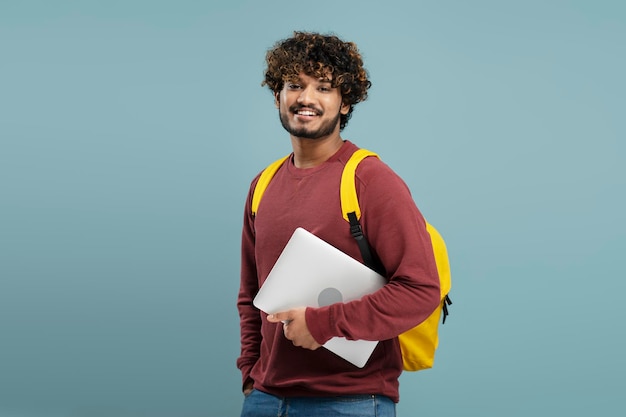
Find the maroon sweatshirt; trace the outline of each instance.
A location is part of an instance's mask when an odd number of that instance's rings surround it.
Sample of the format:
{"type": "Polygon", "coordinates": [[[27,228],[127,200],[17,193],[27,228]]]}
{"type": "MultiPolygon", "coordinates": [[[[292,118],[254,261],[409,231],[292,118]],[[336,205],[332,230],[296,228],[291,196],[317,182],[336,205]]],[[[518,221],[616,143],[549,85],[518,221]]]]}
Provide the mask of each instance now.
{"type": "Polygon", "coordinates": [[[339,188],[343,167],[357,147],[346,140],[343,145],[329,160],[313,168],[299,169],[294,166],[292,157],[285,162],[270,183],[261,201],[256,217],[252,216],[250,209],[251,195],[259,176],[253,180],[246,203],[242,235],[241,281],[238,300],[241,328],[241,355],[237,361],[244,383],[252,379],[256,389],[278,396],[330,396],[360,394],[383,394],[398,402],[398,378],[402,371],[402,360],[397,336],[427,318],[437,306],[440,296],[439,281],[429,236],[423,219],[414,202],[406,185],[390,168],[377,158],[367,158],[360,163],[356,172],[356,184],[362,216],[361,221],[364,233],[386,271],[388,282],[383,288],[359,300],[306,310],[306,322],[313,336],[320,345],[337,335],[349,339],[380,340],[366,367],[359,368],[323,348],[312,351],[295,346],[284,337],[282,325],[267,322],[266,315],[253,306],[252,301],[295,229],[302,227],[361,262],[360,251],[341,212],[339,188]]]}

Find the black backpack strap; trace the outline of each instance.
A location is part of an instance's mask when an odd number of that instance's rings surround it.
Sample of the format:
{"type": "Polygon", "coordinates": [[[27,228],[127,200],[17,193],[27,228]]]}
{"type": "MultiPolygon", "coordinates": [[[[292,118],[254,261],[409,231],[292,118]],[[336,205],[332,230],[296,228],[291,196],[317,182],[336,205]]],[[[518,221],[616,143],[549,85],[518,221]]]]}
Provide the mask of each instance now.
{"type": "Polygon", "coordinates": [[[442,302],[442,324],[445,324],[446,319],[449,314],[448,307],[448,305],[452,305],[452,301],[447,294],[442,302]]]}
{"type": "Polygon", "coordinates": [[[384,275],[382,265],[374,258],[368,242],[362,231],[362,227],[357,217],[355,212],[349,212],[347,214],[349,221],[351,235],[355,238],[362,256],[364,264],[375,271],[384,275]]]}

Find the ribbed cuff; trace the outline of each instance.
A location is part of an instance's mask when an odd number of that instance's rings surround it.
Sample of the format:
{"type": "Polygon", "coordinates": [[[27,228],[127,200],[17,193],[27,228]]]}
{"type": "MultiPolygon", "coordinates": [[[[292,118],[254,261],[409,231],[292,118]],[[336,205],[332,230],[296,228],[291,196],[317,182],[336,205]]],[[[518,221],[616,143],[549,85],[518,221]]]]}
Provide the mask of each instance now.
{"type": "Polygon", "coordinates": [[[312,308],[310,307],[305,310],[305,317],[308,329],[316,342],[322,345],[335,336],[331,333],[332,325],[332,314],[330,306],[326,307],[318,308],[312,308]]]}

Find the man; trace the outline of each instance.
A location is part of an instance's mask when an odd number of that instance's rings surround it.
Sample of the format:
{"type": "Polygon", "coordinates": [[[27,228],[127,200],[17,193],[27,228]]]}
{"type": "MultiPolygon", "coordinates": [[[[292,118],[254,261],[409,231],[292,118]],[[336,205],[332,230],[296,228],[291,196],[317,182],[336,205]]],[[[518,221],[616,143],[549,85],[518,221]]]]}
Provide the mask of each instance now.
{"type": "Polygon", "coordinates": [[[371,84],[356,45],[333,36],[312,33],[294,32],[294,36],[279,42],[268,52],[264,84],[271,88],[282,125],[290,136],[293,152],[277,172],[268,186],[255,216],[250,211],[251,198],[258,176],[253,181],[247,198],[243,225],[241,281],[238,302],[241,324],[241,355],[236,362],[242,373],[245,398],[242,416],[317,416],[330,415],[363,416],[395,416],[395,403],[399,401],[398,378],[402,371],[402,360],[397,336],[421,322],[433,312],[439,301],[439,281],[429,236],[425,224],[404,182],[386,165],[377,158],[367,158],[359,164],[356,173],[356,182],[362,216],[361,224],[373,251],[385,271],[388,282],[383,288],[358,300],[317,308],[303,307],[267,316],[252,305],[253,299],[295,229],[301,226],[356,259],[362,261],[358,246],[341,214],[339,195],[339,183],[344,164],[358,147],[340,136],[358,102],[365,100],[371,84]],[[335,336],[357,339],[380,341],[366,365],[360,369],[320,346],[335,336]]]}

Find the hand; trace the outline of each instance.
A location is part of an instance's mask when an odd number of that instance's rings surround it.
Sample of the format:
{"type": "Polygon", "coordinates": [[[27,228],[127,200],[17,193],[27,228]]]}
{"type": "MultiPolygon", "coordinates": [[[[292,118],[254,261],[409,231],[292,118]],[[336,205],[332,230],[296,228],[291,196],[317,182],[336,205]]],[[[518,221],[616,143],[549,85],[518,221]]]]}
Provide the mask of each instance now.
{"type": "Polygon", "coordinates": [[[251,381],[245,384],[243,388],[243,392],[244,396],[248,396],[253,390],[253,385],[255,384],[251,381]]]}
{"type": "Polygon", "coordinates": [[[306,307],[303,307],[286,311],[268,315],[267,319],[269,322],[276,323],[282,322],[284,335],[289,340],[296,346],[312,350],[318,349],[321,345],[317,343],[311,334],[306,323],[305,314],[306,307]]]}

